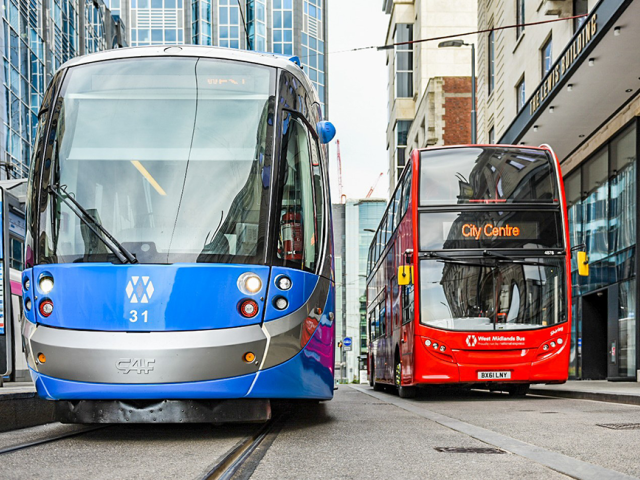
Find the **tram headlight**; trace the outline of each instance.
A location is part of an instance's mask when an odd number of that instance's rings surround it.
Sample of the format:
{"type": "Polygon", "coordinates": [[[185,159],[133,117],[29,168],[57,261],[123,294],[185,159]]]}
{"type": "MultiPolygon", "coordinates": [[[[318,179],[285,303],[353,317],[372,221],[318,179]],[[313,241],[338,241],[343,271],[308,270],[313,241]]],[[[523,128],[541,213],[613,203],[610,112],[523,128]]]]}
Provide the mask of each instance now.
{"type": "Polygon", "coordinates": [[[242,316],[246,318],[252,318],[256,316],[258,312],[259,308],[257,302],[251,299],[247,299],[240,304],[239,309],[242,316]]]}
{"type": "Polygon", "coordinates": [[[30,280],[29,278],[25,278],[23,286],[25,291],[28,291],[30,287],[30,280]]]}
{"type": "Polygon", "coordinates": [[[26,298],[25,303],[25,309],[28,311],[30,311],[32,306],[32,303],[30,298],[26,298]]]}
{"type": "Polygon", "coordinates": [[[47,294],[52,291],[52,290],[54,286],[54,281],[52,276],[48,275],[45,274],[40,277],[39,283],[39,287],[41,291],[45,294],[47,294]]]}
{"type": "Polygon", "coordinates": [[[289,290],[292,286],[292,282],[290,278],[284,275],[282,275],[276,278],[276,285],[279,289],[284,291],[289,290]]]}
{"type": "Polygon", "coordinates": [[[255,294],[261,290],[262,286],[262,280],[256,274],[247,272],[241,275],[238,279],[238,289],[245,294],[250,295],[255,294]]]}
{"type": "Polygon", "coordinates": [[[46,317],[50,316],[53,310],[53,303],[51,300],[47,299],[41,302],[39,308],[40,312],[42,316],[46,317]]]}
{"type": "Polygon", "coordinates": [[[275,308],[279,310],[285,310],[288,306],[289,305],[287,299],[283,297],[276,297],[273,302],[275,308]]]}

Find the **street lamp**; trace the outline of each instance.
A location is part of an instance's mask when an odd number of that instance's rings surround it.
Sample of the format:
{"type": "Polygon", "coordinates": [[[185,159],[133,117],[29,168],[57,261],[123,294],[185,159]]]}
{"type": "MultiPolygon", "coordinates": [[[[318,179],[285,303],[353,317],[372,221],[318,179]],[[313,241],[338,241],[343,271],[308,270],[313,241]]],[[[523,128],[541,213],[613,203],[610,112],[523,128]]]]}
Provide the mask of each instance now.
{"type": "Polygon", "coordinates": [[[471,124],[471,130],[472,136],[471,140],[472,144],[475,144],[477,140],[476,135],[476,87],[475,64],[475,43],[465,43],[463,40],[457,39],[439,43],[438,47],[443,48],[454,47],[471,46],[471,51],[472,97],[471,124]]]}

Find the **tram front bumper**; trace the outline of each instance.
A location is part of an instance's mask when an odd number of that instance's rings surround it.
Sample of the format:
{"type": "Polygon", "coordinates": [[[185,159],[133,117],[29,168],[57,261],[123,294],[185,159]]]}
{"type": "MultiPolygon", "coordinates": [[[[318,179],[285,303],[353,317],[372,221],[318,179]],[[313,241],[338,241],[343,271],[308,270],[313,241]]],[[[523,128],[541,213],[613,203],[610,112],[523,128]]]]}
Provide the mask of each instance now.
{"type": "Polygon", "coordinates": [[[266,353],[267,337],[263,329],[258,325],[229,329],[198,331],[132,333],[59,329],[41,326],[25,321],[23,327],[28,362],[31,369],[40,374],[65,380],[96,383],[135,384],[155,384],[202,381],[249,375],[258,371],[266,353]],[[248,352],[254,353],[256,359],[246,363],[244,355],[248,352]],[[40,353],[45,357],[39,359],[40,353]]]}

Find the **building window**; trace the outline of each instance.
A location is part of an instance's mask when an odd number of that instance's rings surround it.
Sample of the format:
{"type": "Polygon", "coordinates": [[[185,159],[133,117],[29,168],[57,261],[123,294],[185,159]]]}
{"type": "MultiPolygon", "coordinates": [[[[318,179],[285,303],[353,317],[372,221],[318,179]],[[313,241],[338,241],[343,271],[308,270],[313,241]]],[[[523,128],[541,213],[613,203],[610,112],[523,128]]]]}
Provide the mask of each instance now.
{"type": "Polygon", "coordinates": [[[325,50],[323,22],[323,0],[305,0],[303,4],[303,29],[301,35],[301,53],[300,58],[304,68],[318,93],[323,111],[326,103],[325,58],[325,50]]]}
{"type": "Polygon", "coordinates": [[[549,37],[541,49],[541,62],[542,78],[544,78],[547,73],[551,70],[552,62],[552,37],[549,37]]]}
{"type": "Polygon", "coordinates": [[[240,14],[239,7],[237,1],[229,0],[220,0],[219,5],[219,23],[218,28],[219,40],[218,45],[222,47],[240,49],[240,37],[241,33],[240,14]]]}
{"type": "MultiPolygon", "coordinates": [[[[395,78],[396,84],[396,98],[413,98],[413,44],[406,45],[401,45],[396,47],[395,60],[395,64],[396,74],[395,78]]],[[[397,24],[394,39],[394,43],[410,42],[413,41],[413,24],[397,24]]]]}
{"type": "Polygon", "coordinates": [[[488,141],[489,145],[494,145],[495,143],[495,128],[496,127],[492,126],[489,131],[488,141]]]}
{"type": "Polygon", "coordinates": [[[524,25],[525,21],[525,0],[516,0],[516,22],[518,26],[516,30],[516,35],[519,39],[525,29],[524,25]]]}
{"type": "Polygon", "coordinates": [[[273,52],[277,54],[293,55],[293,0],[272,0],[273,10],[272,37],[273,43],[273,52]]]}
{"type": "Polygon", "coordinates": [[[491,31],[488,36],[488,93],[490,96],[494,89],[495,73],[495,32],[491,31]]]}
{"type": "Polygon", "coordinates": [[[408,133],[412,122],[409,120],[398,120],[396,123],[396,159],[397,177],[398,179],[406,163],[406,151],[408,139],[408,133]]]}
{"type": "MultiPolygon", "coordinates": [[[[588,14],[588,0],[573,0],[573,16],[588,14]]],[[[587,17],[580,17],[582,18],[577,18],[573,20],[573,28],[575,33],[586,20],[587,17]]]]}
{"type": "Polygon", "coordinates": [[[517,105],[517,112],[520,112],[525,105],[526,100],[525,93],[525,80],[524,75],[519,82],[516,87],[517,105]]]}

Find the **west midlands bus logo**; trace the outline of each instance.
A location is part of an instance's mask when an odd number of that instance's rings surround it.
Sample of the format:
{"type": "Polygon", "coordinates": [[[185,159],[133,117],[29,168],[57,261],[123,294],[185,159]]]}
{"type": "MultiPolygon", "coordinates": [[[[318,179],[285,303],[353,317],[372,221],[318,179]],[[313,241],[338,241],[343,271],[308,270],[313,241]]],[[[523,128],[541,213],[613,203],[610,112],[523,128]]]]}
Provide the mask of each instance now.
{"type": "Polygon", "coordinates": [[[148,303],[154,292],[154,286],[149,276],[132,276],[126,287],[126,294],[131,303],[148,303]]]}
{"type": "Polygon", "coordinates": [[[477,337],[474,335],[468,335],[466,339],[466,344],[470,347],[475,347],[477,343],[477,337]]]}

